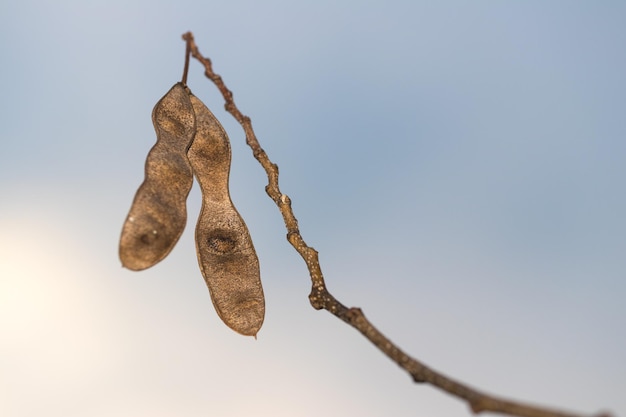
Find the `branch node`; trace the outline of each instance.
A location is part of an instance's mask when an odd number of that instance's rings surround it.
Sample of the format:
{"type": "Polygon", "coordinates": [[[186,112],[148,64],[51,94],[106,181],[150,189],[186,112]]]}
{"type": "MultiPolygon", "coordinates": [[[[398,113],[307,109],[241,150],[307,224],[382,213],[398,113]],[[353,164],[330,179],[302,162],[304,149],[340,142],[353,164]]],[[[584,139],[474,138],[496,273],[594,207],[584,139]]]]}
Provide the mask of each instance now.
{"type": "Polygon", "coordinates": [[[319,293],[314,290],[313,289],[309,295],[309,299],[310,303],[314,309],[318,310],[322,310],[325,306],[319,294],[319,293]]]}
{"type": "Polygon", "coordinates": [[[345,316],[347,320],[351,323],[356,324],[357,321],[362,318],[364,319],[365,318],[363,313],[361,309],[357,307],[351,307],[346,311],[345,316]]]}
{"type": "Polygon", "coordinates": [[[416,374],[411,374],[411,377],[414,383],[422,384],[428,382],[424,378],[416,374]]]}

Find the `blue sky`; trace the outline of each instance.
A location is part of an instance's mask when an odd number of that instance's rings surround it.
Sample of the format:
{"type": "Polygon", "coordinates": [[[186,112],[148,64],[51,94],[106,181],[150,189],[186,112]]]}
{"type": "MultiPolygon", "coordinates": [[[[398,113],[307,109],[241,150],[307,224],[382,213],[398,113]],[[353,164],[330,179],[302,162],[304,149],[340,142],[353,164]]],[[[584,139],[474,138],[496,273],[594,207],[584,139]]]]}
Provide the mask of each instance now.
{"type": "Polygon", "coordinates": [[[304,239],[318,250],[329,289],[347,305],[361,307],[374,324],[412,355],[448,375],[503,396],[589,413],[605,408],[626,416],[626,279],[626,197],[624,193],[626,146],[626,4],[615,1],[490,2],[344,1],[77,1],[9,0],[0,5],[0,49],[2,53],[0,155],[0,415],[26,417],[138,415],[169,416],[296,416],[333,415],[458,416],[471,414],[464,404],[428,386],[417,386],[355,331],[308,304],[309,281],[305,265],[286,241],[281,216],[263,191],[267,180],[245,144],[242,131],[225,111],[215,88],[203,77],[199,64],[192,62],[188,84],[222,122],[232,141],[231,195],[249,228],[260,259],[267,306],[266,320],[257,341],[235,334],[218,320],[195,260],[193,229],[201,202],[197,186],[190,195],[188,228],[168,259],[140,274],[121,269],[117,254],[118,235],[136,189],[142,180],[144,159],[155,138],[150,116],[154,104],[181,77],[184,47],[180,34],[192,30],[199,46],[230,87],[241,110],[250,116],[262,146],[280,167],[282,191],[291,197],[304,239]]]}

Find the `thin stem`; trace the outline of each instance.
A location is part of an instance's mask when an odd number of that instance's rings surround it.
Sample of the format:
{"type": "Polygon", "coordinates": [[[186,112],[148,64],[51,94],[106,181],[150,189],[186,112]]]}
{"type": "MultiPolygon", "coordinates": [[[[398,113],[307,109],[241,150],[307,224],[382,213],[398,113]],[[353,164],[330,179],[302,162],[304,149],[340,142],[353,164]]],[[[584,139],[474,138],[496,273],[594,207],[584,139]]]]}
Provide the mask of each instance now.
{"type": "MultiPolygon", "coordinates": [[[[401,368],[408,372],[416,383],[428,383],[458,398],[466,401],[474,413],[492,412],[521,417],[582,417],[582,415],[554,410],[499,398],[482,392],[430,368],[421,362],[409,356],[386,337],[367,319],[360,308],[348,308],[338,301],[327,289],[318,259],[318,252],[306,244],[300,233],[297,220],[292,210],[290,197],[280,192],[278,180],[278,166],[272,162],[260,145],[253,130],[250,118],[242,114],[235,104],[232,93],[223,82],[222,77],[213,71],[211,61],[200,54],[192,33],[188,32],[183,37],[191,51],[191,55],[203,65],[206,77],[214,83],[224,97],[226,110],[238,121],[244,130],[247,143],[253,151],[253,155],[265,170],[268,178],[266,192],[279,208],[287,230],[287,239],[304,260],[308,269],[312,283],[312,287],[309,299],[315,309],[324,309],[355,328],[401,368]]],[[[610,417],[609,414],[597,414],[596,417],[610,417]]]]}
{"type": "Polygon", "coordinates": [[[189,43],[186,44],[185,59],[184,68],[182,77],[181,81],[183,85],[187,85],[187,78],[189,66],[191,49],[189,43]]]}

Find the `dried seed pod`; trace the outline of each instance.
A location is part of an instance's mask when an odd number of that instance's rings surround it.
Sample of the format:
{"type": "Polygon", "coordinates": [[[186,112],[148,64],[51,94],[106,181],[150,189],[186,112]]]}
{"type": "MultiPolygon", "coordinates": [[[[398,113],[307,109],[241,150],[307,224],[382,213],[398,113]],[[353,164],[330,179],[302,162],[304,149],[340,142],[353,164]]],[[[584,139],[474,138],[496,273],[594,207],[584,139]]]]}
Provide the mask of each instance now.
{"type": "Polygon", "coordinates": [[[191,100],[196,116],[196,134],[188,153],[188,157],[202,192],[202,207],[196,229],[196,247],[200,268],[209,289],[213,303],[219,316],[228,327],[243,335],[256,335],[264,321],[265,305],[263,290],[260,279],[259,262],[246,225],[232,203],[228,188],[231,154],[229,139],[221,124],[203,103],[191,94],[191,100]]]}
{"type": "Polygon", "coordinates": [[[192,169],[187,158],[187,152],[192,142],[196,129],[194,110],[190,100],[188,88],[181,83],[176,83],[153,109],[152,118],[157,137],[157,141],[148,154],[145,166],[145,178],[138,190],[122,230],[119,249],[119,255],[124,267],[137,271],[151,267],[166,257],[175,245],[184,229],[187,215],[185,202],[193,183],[192,169]]]}

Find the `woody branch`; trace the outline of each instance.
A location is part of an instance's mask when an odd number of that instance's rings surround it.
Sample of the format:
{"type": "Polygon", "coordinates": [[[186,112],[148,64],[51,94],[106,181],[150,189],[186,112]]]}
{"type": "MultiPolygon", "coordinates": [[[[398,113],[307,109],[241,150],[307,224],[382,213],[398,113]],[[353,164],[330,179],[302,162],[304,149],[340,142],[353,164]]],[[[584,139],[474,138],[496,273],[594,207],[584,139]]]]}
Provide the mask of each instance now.
{"type": "MultiPolygon", "coordinates": [[[[388,357],[409,374],[416,383],[428,383],[466,402],[474,413],[491,412],[520,417],[584,417],[583,415],[555,410],[500,398],[480,391],[430,368],[421,362],[409,356],[386,337],[367,319],[361,309],[354,307],[348,308],[336,299],[327,289],[318,259],[318,252],[304,241],[300,233],[297,220],[292,210],[290,197],[280,191],[278,166],[271,161],[261,146],[254,132],[250,118],[242,113],[235,104],[232,93],[226,86],[221,77],[213,71],[211,60],[201,55],[191,32],[187,32],[182,36],[191,55],[203,65],[206,77],[214,83],[221,93],[225,101],[225,109],[237,120],[244,130],[248,146],[252,149],[253,155],[262,166],[268,176],[268,184],[265,188],[266,192],[278,207],[286,226],[288,241],[306,262],[312,284],[309,300],[315,309],[324,309],[355,328],[388,357]]],[[[609,414],[597,414],[593,417],[610,417],[609,414]]]]}

